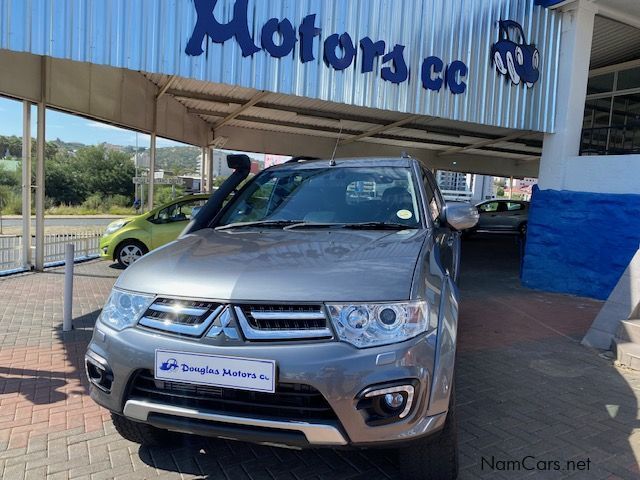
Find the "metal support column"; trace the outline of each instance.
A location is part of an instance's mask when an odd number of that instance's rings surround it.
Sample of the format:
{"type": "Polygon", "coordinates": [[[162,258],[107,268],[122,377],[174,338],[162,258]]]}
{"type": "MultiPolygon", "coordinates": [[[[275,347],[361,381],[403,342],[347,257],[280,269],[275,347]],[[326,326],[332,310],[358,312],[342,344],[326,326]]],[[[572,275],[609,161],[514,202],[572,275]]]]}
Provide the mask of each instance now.
{"type": "Polygon", "coordinates": [[[151,133],[150,140],[150,150],[149,167],[148,200],[148,210],[153,209],[154,203],[154,182],[155,176],[156,154],[156,135],[155,130],[151,133]]]}
{"type": "Polygon", "coordinates": [[[46,57],[42,57],[41,66],[41,97],[37,107],[37,146],[35,199],[36,221],[36,230],[35,269],[41,272],[44,268],[44,217],[45,195],[45,147],[46,143],[45,136],[46,114],[46,68],[47,66],[46,57]]]}
{"type": "Polygon", "coordinates": [[[207,156],[208,160],[207,169],[207,192],[210,193],[213,191],[213,178],[214,164],[213,166],[214,158],[214,149],[210,147],[207,147],[207,156]]]}
{"type": "Polygon", "coordinates": [[[27,101],[23,101],[23,120],[22,143],[22,227],[22,265],[24,269],[32,269],[31,240],[31,190],[32,186],[31,181],[31,103],[27,101]]]}
{"type": "Polygon", "coordinates": [[[201,148],[201,154],[200,177],[200,193],[206,193],[206,177],[208,157],[208,147],[205,146],[201,148]]]}

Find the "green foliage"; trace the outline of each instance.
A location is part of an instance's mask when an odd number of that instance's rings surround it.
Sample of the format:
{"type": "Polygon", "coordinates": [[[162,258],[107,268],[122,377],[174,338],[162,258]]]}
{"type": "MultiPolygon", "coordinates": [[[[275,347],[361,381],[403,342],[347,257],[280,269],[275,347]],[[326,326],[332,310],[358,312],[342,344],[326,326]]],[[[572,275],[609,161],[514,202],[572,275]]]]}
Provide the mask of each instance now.
{"type": "Polygon", "coordinates": [[[0,214],[10,215],[15,214],[21,214],[21,195],[9,186],[0,184],[0,214]]]}
{"type": "Polygon", "coordinates": [[[190,174],[197,173],[198,169],[197,157],[201,154],[201,149],[197,147],[187,146],[182,147],[166,147],[156,149],[156,164],[157,168],[169,171],[175,175],[190,174]]]}
{"type": "MultiPolygon", "coordinates": [[[[88,201],[97,207],[99,202],[113,195],[130,198],[132,203],[134,188],[132,178],[135,174],[135,168],[128,154],[116,150],[108,149],[101,145],[80,148],[74,155],[64,152],[59,152],[52,158],[48,159],[45,168],[45,188],[47,197],[52,198],[55,204],[68,204],[72,205],[83,204],[88,201]]],[[[121,198],[118,203],[125,203],[121,198]]]]}
{"type": "MultiPolygon", "coordinates": [[[[131,158],[135,151],[134,147],[87,146],[77,143],[70,143],[58,139],[45,143],[45,207],[48,214],[133,214],[134,186],[131,179],[135,174],[135,167],[131,158]]],[[[174,174],[197,173],[197,159],[201,152],[201,148],[186,146],[157,149],[157,166],[174,174]]],[[[0,203],[5,214],[21,212],[21,171],[11,172],[3,170],[0,165],[0,203]]],[[[13,136],[0,136],[0,158],[7,154],[19,160],[22,153],[22,138],[13,136]]],[[[173,199],[171,186],[157,185],[155,191],[155,204],[160,205],[173,199]]],[[[32,139],[31,146],[34,163],[36,156],[36,141],[32,139]]],[[[184,195],[184,188],[176,186],[175,197],[184,195]]],[[[221,183],[225,178],[221,178],[217,184],[221,183]]]]}
{"type": "Polygon", "coordinates": [[[505,193],[505,191],[503,187],[499,187],[497,190],[497,197],[504,197],[505,193]]]}
{"type": "Polygon", "coordinates": [[[14,172],[6,171],[0,168],[0,213],[7,214],[20,214],[21,210],[21,171],[14,172]]]}
{"type": "Polygon", "coordinates": [[[212,185],[214,187],[218,187],[224,183],[224,181],[226,181],[228,177],[220,176],[213,178],[212,185]]]}
{"type": "Polygon", "coordinates": [[[115,207],[132,208],[132,202],[130,197],[123,195],[113,195],[111,198],[111,207],[115,207]]]}
{"type": "Polygon", "coordinates": [[[130,207],[121,207],[113,205],[109,206],[103,204],[100,209],[89,208],[82,205],[77,206],[67,205],[57,205],[46,210],[46,215],[99,215],[103,214],[114,215],[134,215],[137,213],[130,207]]]}
{"type": "Polygon", "coordinates": [[[154,189],[154,202],[155,206],[159,206],[172,201],[175,198],[185,195],[184,187],[178,186],[175,187],[175,196],[172,192],[172,187],[169,185],[156,185],[154,189]]]}
{"type": "Polygon", "coordinates": [[[12,172],[4,170],[0,167],[0,185],[11,187],[20,187],[21,183],[21,171],[12,172]]]}
{"type": "Polygon", "coordinates": [[[14,136],[0,136],[0,157],[4,157],[7,152],[11,157],[22,157],[22,138],[14,136]]]}

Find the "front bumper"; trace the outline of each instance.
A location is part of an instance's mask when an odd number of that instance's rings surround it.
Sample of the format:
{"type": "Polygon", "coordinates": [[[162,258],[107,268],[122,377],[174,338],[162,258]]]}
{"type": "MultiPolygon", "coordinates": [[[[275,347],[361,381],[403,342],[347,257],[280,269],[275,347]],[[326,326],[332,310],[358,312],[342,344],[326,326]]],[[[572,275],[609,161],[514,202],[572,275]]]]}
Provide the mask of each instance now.
{"type": "Polygon", "coordinates": [[[91,396],[97,403],[114,412],[134,420],[177,431],[298,447],[309,446],[383,446],[431,434],[441,429],[447,412],[427,415],[435,351],[435,337],[422,337],[394,345],[360,350],[345,343],[333,341],[317,342],[256,343],[230,346],[205,344],[200,341],[151,332],[140,328],[130,328],[118,333],[98,323],[87,356],[106,362],[113,375],[110,391],[106,392],[92,385],[91,396]],[[337,421],[305,421],[259,416],[238,415],[203,409],[172,405],[148,398],[134,397],[129,394],[132,377],[141,370],[154,370],[155,349],[262,359],[276,360],[279,383],[304,383],[321,392],[336,415],[337,421]],[[402,381],[412,381],[418,386],[411,410],[406,417],[387,424],[373,426],[367,423],[364,415],[356,408],[361,392],[372,386],[402,381]]]}
{"type": "Polygon", "coordinates": [[[100,258],[106,260],[114,260],[114,253],[111,247],[113,243],[111,238],[102,236],[100,240],[99,251],[100,258]]]}

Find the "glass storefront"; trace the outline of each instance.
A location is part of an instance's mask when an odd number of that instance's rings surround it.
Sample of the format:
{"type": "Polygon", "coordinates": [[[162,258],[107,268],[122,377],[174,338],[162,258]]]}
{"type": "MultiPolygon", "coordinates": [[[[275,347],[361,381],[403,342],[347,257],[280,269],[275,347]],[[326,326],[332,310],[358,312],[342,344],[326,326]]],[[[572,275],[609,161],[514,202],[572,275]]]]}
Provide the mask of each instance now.
{"type": "Polygon", "coordinates": [[[640,67],[636,67],[603,74],[591,77],[589,81],[584,117],[580,155],[609,155],[636,154],[640,153],[640,67]]]}

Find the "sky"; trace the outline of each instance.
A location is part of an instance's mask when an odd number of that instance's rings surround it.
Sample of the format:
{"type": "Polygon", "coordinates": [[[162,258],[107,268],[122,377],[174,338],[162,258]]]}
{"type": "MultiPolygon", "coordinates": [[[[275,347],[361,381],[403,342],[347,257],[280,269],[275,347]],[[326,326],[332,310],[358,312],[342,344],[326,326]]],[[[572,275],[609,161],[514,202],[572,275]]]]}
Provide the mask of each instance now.
{"type": "MultiPolygon", "coordinates": [[[[77,142],[90,145],[106,142],[112,144],[125,146],[129,145],[136,146],[136,132],[96,121],[47,109],[46,140],[54,140],[58,138],[66,142],[77,142]]],[[[0,97],[0,135],[11,136],[22,136],[22,103],[17,101],[0,97]]],[[[183,146],[185,144],[157,137],[157,148],[176,146],[183,146]]],[[[137,140],[140,147],[149,147],[150,136],[142,133],[137,133],[137,140]]],[[[37,107],[33,106],[31,115],[32,119],[31,135],[35,138],[36,130],[37,107]]]]}

